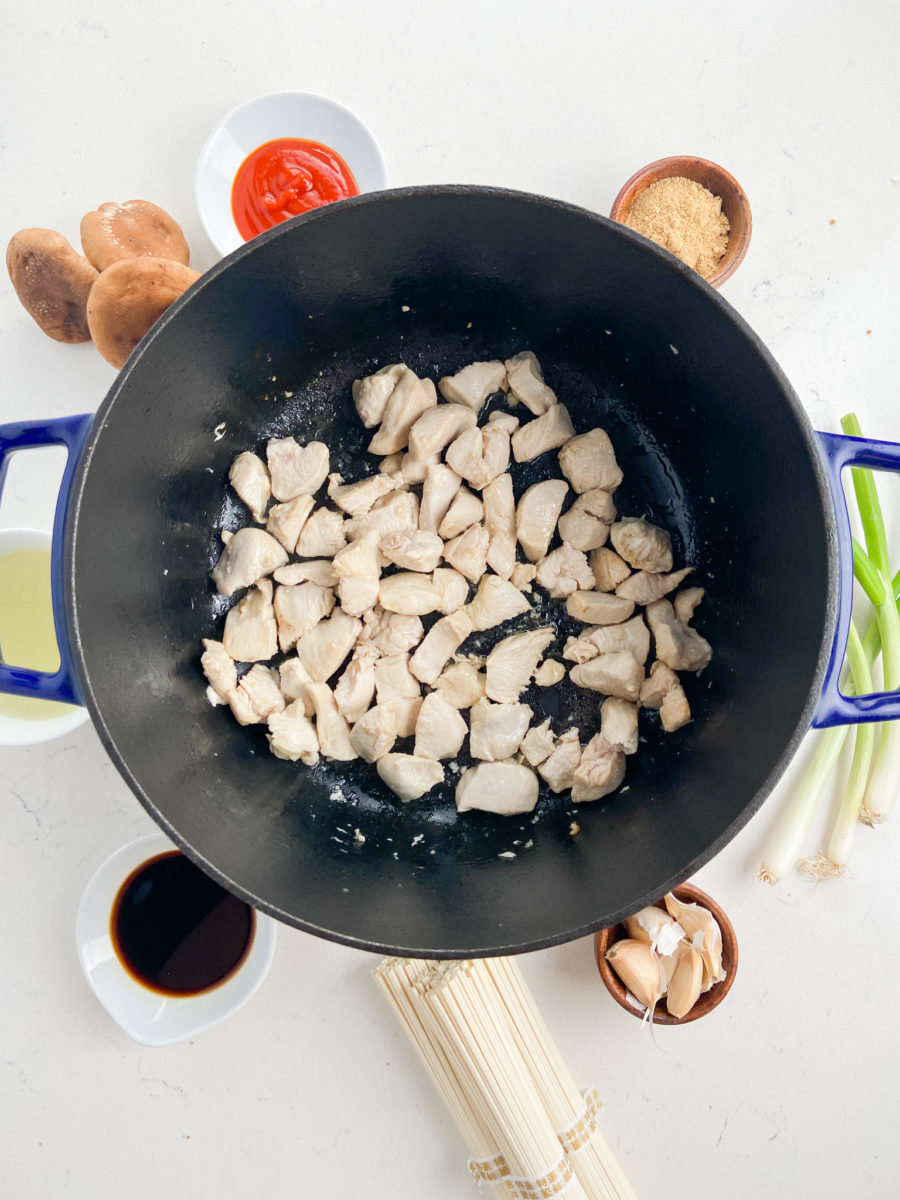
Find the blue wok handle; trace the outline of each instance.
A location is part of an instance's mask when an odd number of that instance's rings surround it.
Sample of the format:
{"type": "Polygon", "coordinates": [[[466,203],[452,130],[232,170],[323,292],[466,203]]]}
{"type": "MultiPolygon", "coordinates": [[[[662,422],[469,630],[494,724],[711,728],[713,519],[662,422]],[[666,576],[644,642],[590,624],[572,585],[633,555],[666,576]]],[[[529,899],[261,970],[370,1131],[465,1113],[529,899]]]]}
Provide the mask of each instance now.
{"type": "Polygon", "coordinates": [[[20,450],[51,445],[65,445],[68,453],[55,511],[51,545],[51,584],[54,621],[61,662],[60,667],[54,674],[0,663],[0,692],[21,696],[82,705],[83,697],[79,686],[69,643],[65,614],[63,570],[63,549],[65,529],[73,478],[93,421],[92,413],[50,420],[27,421],[0,425],[0,491],[1,495],[11,455],[20,450]]]}
{"type": "Polygon", "coordinates": [[[839,679],[847,647],[853,592],[853,565],[852,542],[848,510],[841,480],[842,469],[851,466],[900,472],[900,444],[819,432],[818,436],[827,469],[836,514],[840,575],[836,631],[821,695],[811,722],[813,727],[828,727],[837,725],[884,721],[900,718],[900,692],[873,693],[865,696],[846,696],[839,690],[839,679]]]}

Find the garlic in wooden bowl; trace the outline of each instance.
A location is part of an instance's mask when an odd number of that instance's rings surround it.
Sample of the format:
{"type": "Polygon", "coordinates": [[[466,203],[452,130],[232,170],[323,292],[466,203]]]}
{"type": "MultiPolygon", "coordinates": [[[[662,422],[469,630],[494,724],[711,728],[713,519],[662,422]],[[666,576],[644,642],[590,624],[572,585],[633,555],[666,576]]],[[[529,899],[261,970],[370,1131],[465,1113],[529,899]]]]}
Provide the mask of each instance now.
{"type": "Polygon", "coordinates": [[[595,937],[595,954],[600,975],[610,994],[627,1012],[660,1025],[685,1024],[707,1014],[725,998],[733,982],[738,962],[738,947],[733,927],[721,907],[699,888],[685,883],[656,903],[637,912],[623,922],[600,931],[595,937]]]}

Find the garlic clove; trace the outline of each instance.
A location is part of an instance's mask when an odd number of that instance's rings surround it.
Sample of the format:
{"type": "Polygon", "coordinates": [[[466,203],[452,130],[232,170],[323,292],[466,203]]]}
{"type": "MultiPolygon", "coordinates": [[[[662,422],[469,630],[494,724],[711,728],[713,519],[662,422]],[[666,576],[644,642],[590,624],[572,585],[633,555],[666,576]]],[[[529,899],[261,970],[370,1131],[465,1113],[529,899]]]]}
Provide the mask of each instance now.
{"type": "Polygon", "coordinates": [[[664,993],[665,979],[658,957],[647,943],[631,938],[616,941],[607,951],[605,957],[623,984],[645,1008],[652,1011],[664,993]]]}
{"type": "Polygon", "coordinates": [[[726,974],[722,966],[722,940],[720,927],[711,913],[705,908],[695,903],[682,903],[672,893],[668,893],[664,899],[668,912],[682,927],[688,940],[701,955],[704,965],[704,991],[725,979],[726,974]]]}
{"type": "Polygon", "coordinates": [[[666,1001],[666,1007],[671,1015],[680,1019],[689,1012],[701,994],[703,978],[703,960],[699,952],[690,945],[684,945],[676,956],[676,963],[668,990],[666,1001]]]}
{"type": "Polygon", "coordinates": [[[663,956],[671,955],[685,936],[684,930],[667,911],[654,906],[649,906],[627,918],[624,924],[629,937],[649,944],[654,951],[663,956]]]}

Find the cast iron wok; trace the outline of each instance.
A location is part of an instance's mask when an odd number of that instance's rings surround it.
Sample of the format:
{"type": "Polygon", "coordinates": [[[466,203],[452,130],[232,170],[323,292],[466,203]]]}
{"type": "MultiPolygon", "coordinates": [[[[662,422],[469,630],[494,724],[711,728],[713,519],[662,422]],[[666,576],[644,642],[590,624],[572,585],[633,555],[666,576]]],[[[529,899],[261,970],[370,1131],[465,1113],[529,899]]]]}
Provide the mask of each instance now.
{"type": "MultiPolygon", "coordinates": [[[[832,644],[837,590],[835,516],[815,437],[789,385],[763,346],[721,297],[670,256],[602,217],[543,198],[489,189],[444,187],[368,195],[291,221],[227,258],[171,309],[133,355],[100,408],[74,480],[66,537],[67,619],[81,690],[109,754],[146,809],[191,858],[250,903],[299,928],[370,950],[441,957],[519,952],[574,938],[614,922],[684,879],[726,845],[771,790],[810,723],[832,644]],[[401,804],[364,762],[305,768],[274,759],[261,728],[239,728],[227,710],[209,707],[198,665],[200,638],[221,631],[226,606],[208,579],[222,531],[250,520],[226,485],[234,455],[288,433],[330,444],[333,468],[350,480],[376,469],[349,395],[351,380],[397,359],[434,378],[475,359],[505,357],[525,347],[534,350],[578,429],[607,428],[625,473],[617,508],[664,524],[673,536],[676,561],[690,563],[708,594],[696,622],[716,651],[710,668],[687,683],[694,721],[674,736],[663,735],[649,715],[642,718],[643,743],[618,794],[574,810],[567,797],[543,793],[533,819],[454,813],[451,782],[416,802],[401,804]]],[[[559,728],[574,719],[586,741],[597,728],[598,696],[575,699],[567,687],[523,696],[559,728]]],[[[517,488],[551,472],[554,454],[513,472],[517,488]]]]}

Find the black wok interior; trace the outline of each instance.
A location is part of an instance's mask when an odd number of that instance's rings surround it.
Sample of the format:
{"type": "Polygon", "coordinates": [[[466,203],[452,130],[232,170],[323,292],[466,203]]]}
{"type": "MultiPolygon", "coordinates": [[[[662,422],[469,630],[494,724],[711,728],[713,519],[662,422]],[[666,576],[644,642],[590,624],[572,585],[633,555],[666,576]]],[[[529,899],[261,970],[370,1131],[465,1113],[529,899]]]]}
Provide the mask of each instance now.
{"type": "MultiPolygon", "coordinates": [[[[303,929],[364,947],[436,957],[511,952],[566,940],[617,919],[686,877],[727,842],[763,801],[808,725],[833,624],[833,519],[808,425],[788,385],[760,343],[720,297],[669,256],[603,218],[544,199],[488,189],[436,188],[382,193],[321,210],[263,236],[209,273],[160,321],[126,366],[100,410],[76,483],[67,535],[68,620],[85,696],[108,751],[145,807],[190,856],[251,903],[303,929]],[[220,635],[227,602],[216,596],[208,572],[220,550],[219,532],[249,520],[226,483],[233,456],[275,435],[324,440],[332,449],[332,467],[352,480],[377,469],[349,393],[352,379],[397,359],[435,378],[476,359],[504,357],[524,347],[534,350],[580,433],[600,423],[612,437],[626,479],[615,500],[621,514],[647,515],[671,531],[676,553],[708,591],[695,622],[716,650],[710,668],[685,683],[695,720],[674,736],[661,733],[655,714],[641,714],[641,752],[630,760],[624,791],[579,808],[543,788],[537,811],[526,819],[454,812],[452,783],[403,805],[362,761],[307,768],[273,758],[262,727],[240,728],[227,709],[209,707],[199,666],[200,637],[220,635]]],[[[596,731],[600,698],[566,685],[522,697],[562,729],[573,716],[585,741],[596,731]]],[[[512,472],[516,488],[550,474],[555,454],[512,472]]],[[[563,638],[576,626],[544,604],[563,638]]],[[[540,623],[523,617],[485,640],[540,623]]]]}

